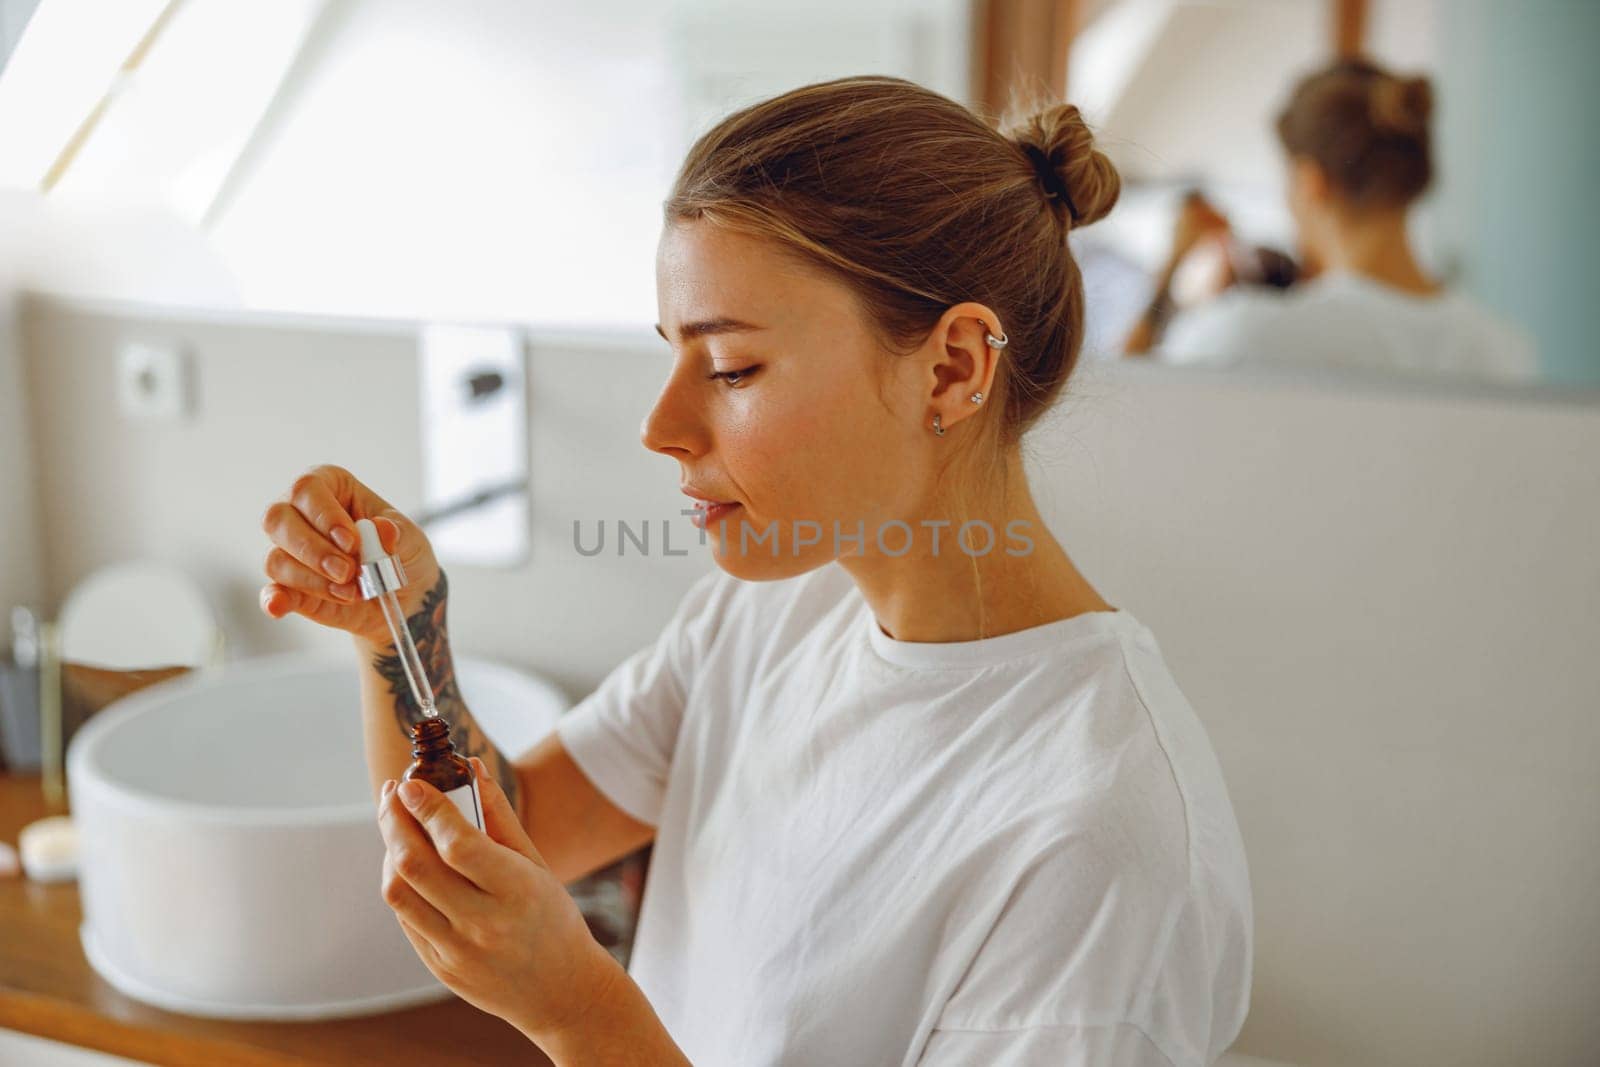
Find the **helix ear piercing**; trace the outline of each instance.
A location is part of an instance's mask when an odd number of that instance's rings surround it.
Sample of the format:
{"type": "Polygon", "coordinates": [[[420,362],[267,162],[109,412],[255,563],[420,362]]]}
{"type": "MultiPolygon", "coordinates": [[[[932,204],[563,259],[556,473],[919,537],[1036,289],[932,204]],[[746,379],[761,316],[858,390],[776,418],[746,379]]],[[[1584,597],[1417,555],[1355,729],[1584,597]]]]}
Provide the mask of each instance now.
{"type": "Polygon", "coordinates": [[[1008,343],[1008,336],[1003,332],[997,337],[992,333],[986,331],[985,340],[989,346],[998,350],[1004,348],[1008,343]]]}
{"type": "Polygon", "coordinates": [[[945,435],[946,430],[942,427],[941,420],[941,416],[938,412],[933,415],[933,430],[936,435],[941,437],[945,435]]]}
{"type": "Polygon", "coordinates": [[[984,394],[980,391],[972,393],[968,400],[975,404],[981,404],[984,398],[984,394]]]}

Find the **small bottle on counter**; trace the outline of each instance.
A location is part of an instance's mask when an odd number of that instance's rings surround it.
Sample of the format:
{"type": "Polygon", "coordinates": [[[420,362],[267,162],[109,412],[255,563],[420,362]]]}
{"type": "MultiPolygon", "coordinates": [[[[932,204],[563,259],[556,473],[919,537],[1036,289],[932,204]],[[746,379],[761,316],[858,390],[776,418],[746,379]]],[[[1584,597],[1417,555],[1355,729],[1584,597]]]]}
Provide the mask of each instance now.
{"type": "Polygon", "coordinates": [[[452,801],[470,823],[481,831],[485,827],[476,777],[471,764],[457,754],[449,738],[449,727],[442,716],[433,716],[411,726],[413,762],[403,774],[401,781],[416,779],[432,785],[452,801]]]}

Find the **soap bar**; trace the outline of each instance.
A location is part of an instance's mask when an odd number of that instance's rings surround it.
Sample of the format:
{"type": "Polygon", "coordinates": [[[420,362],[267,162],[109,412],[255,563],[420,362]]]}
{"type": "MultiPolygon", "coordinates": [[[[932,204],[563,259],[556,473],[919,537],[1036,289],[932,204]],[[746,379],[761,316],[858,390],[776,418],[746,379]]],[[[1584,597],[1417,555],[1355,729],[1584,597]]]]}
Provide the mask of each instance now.
{"type": "Polygon", "coordinates": [[[19,836],[19,848],[23,869],[29,878],[42,883],[76,879],[78,852],[76,829],[70,816],[58,815],[40,819],[24,827],[19,836]]]}

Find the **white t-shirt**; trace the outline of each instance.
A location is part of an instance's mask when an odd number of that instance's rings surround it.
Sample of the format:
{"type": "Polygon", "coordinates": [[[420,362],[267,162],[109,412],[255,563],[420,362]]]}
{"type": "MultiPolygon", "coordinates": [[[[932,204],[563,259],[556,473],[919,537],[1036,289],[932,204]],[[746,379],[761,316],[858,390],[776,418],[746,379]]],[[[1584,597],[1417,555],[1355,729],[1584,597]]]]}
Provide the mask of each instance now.
{"type": "Polygon", "coordinates": [[[797,578],[751,584],[715,570],[696,582],[657,641],[629,658],[556,724],[563,745],[605,796],[658,829],[628,969],[675,1040],[697,1067],[774,1065],[972,1067],[1161,1067],[1209,1064],[1235,1040],[1248,1010],[1252,967],[1252,904],[1244,848],[1218,763],[1201,724],[1169,674],[1152,634],[1125,611],[1089,613],[989,639],[924,644],[888,638],[844,568],[833,562],[797,578]]]}
{"type": "Polygon", "coordinates": [[[1261,287],[1233,287],[1211,302],[1176,315],[1160,346],[1160,355],[1169,362],[1214,365],[1239,364],[1370,369],[1508,381],[1534,381],[1539,373],[1535,348],[1529,335],[1458,294],[1447,292],[1429,296],[1412,294],[1352,272],[1337,269],[1284,291],[1261,287]]]}

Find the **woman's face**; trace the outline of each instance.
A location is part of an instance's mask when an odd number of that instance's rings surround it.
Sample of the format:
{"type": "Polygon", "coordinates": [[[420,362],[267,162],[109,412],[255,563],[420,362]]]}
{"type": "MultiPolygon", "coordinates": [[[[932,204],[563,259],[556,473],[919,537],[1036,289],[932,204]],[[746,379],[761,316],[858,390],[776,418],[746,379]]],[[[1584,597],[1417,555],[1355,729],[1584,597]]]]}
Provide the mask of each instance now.
{"type": "Polygon", "coordinates": [[[872,552],[874,530],[885,519],[913,517],[932,476],[921,414],[928,401],[918,395],[922,361],[916,356],[898,357],[884,351],[849,288],[781,251],[774,243],[701,220],[668,224],[659,243],[657,267],[659,329],[671,347],[671,364],[662,392],[640,429],[644,446],[679,461],[683,487],[735,506],[712,514],[706,537],[720,566],[740,578],[764,581],[804,573],[840,556],[872,552]],[[858,521],[866,533],[864,547],[844,539],[857,532],[858,521]]]}

